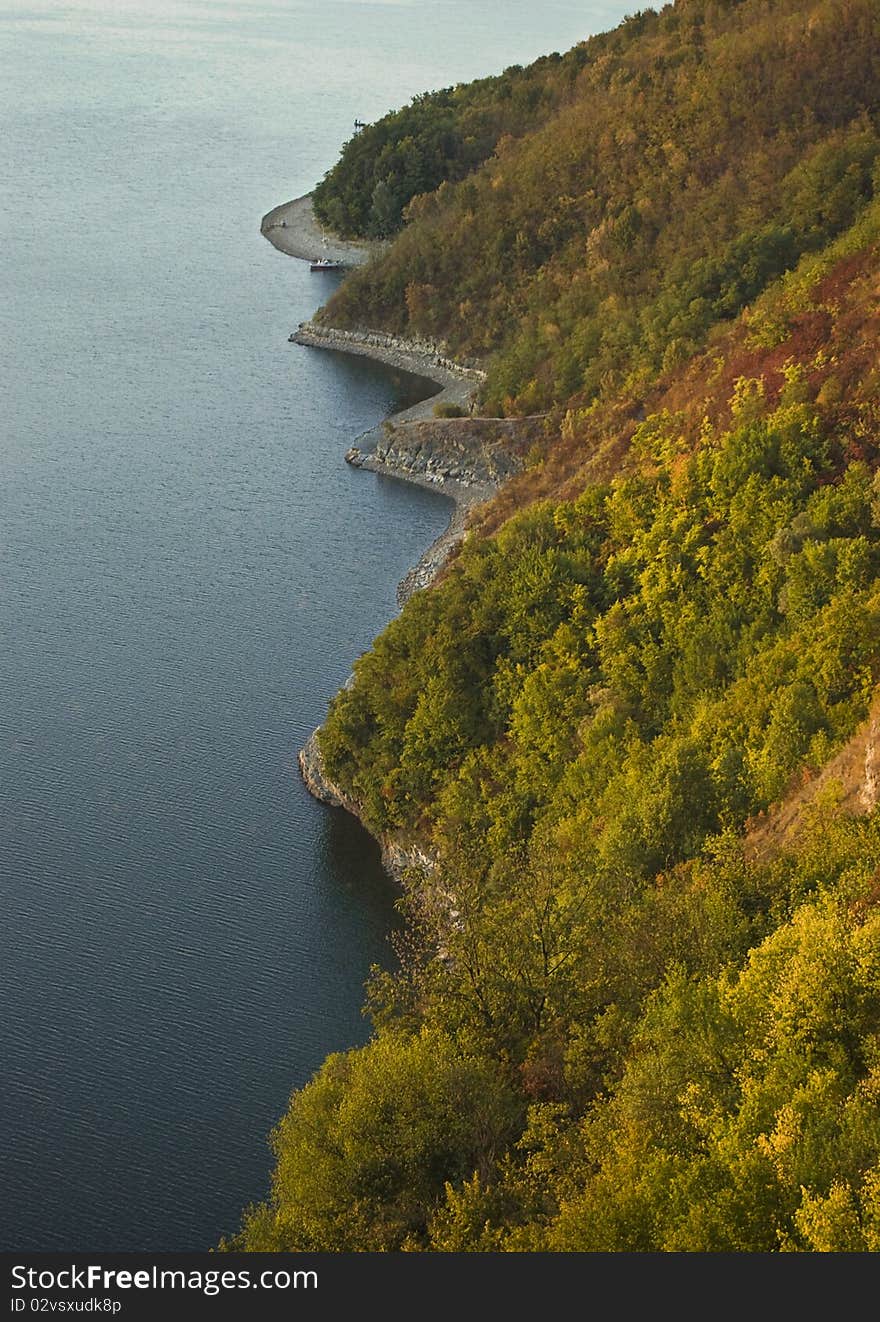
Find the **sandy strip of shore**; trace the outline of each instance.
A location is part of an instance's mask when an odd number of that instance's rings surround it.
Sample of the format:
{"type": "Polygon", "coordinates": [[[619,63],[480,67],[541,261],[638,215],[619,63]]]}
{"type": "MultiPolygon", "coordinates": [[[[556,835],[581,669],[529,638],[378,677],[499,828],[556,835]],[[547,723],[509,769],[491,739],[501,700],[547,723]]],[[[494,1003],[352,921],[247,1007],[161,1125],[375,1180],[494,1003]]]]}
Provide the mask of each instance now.
{"type": "Polygon", "coordinates": [[[261,232],[280,252],[309,262],[322,256],[350,267],[360,265],[388,245],[383,241],[341,239],[323,227],[314,214],[311,193],[277,206],[265,215],[261,222],[261,232]]]}

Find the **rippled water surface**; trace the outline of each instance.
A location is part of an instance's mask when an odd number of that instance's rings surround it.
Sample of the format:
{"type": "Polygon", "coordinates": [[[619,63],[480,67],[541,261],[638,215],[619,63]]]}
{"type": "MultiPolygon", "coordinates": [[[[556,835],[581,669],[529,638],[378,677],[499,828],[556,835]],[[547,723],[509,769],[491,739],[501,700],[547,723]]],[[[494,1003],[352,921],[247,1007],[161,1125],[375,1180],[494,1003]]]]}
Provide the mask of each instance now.
{"type": "Polygon", "coordinates": [[[618,21],[623,5],[446,0],[295,0],[36,3],[0,6],[4,277],[0,462],[0,1050],[0,1249],[178,1249],[207,1246],[237,1225],[242,1205],[263,1195],[271,1162],[264,1138],[288,1099],[329,1052],[363,1041],[362,985],[371,962],[388,962],[393,899],[372,843],[352,820],[314,804],[296,777],[295,753],[358,654],[393,613],[395,584],[448,518],[442,497],[346,468],[340,458],[355,436],[419,386],[369,363],[288,346],[287,333],[314,310],[329,280],[278,254],[258,235],[261,213],[310,187],[333,160],[355,117],[370,119],[420,91],[523,61],[618,21]]]}

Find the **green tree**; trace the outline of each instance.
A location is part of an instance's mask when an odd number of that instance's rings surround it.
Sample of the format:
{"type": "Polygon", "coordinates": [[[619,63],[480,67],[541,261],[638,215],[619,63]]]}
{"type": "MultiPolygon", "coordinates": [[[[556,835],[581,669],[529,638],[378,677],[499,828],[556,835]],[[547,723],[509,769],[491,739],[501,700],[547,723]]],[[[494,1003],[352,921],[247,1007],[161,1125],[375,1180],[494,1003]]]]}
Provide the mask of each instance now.
{"type": "Polygon", "coordinates": [[[439,1029],[426,1029],[414,1036],[386,1031],[361,1050],[329,1057],[311,1083],[292,1096],[290,1109],[272,1135],[276,1162],[270,1203],[249,1213],[235,1248],[329,1251],[396,1250],[424,1235],[430,1213],[443,1198],[446,1182],[457,1183],[477,1172],[484,1178],[492,1172],[496,1157],[515,1133],[518,1107],[501,1071],[490,1062],[459,1051],[453,1040],[439,1029]]]}

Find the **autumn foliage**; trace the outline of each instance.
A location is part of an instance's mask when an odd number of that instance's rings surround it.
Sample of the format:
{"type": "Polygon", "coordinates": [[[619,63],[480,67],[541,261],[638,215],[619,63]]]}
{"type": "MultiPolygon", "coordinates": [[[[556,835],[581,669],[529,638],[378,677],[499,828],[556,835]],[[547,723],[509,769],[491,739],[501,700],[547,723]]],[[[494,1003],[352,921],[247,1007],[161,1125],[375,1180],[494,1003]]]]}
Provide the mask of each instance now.
{"type": "Polygon", "coordinates": [[[479,513],[462,550],[433,589],[416,594],[355,666],[353,682],[334,699],[320,739],[327,769],[376,834],[427,851],[436,866],[408,878],[397,972],[375,972],[367,993],[375,1034],[366,1049],[330,1058],[276,1127],[274,1186],[231,1245],[251,1249],[489,1251],[860,1252],[880,1250],[880,756],[876,731],[880,677],[880,217],[877,125],[880,9],[866,0],[682,0],[538,68],[551,87],[534,130],[503,141],[465,176],[409,203],[409,221],[385,258],[344,284],[326,315],[445,337],[455,349],[488,355],[487,407],[549,411],[528,468],[479,513]],[[829,774],[856,746],[860,758],[845,788],[829,774]],[[785,806],[786,832],[767,829],[785,806]]]}

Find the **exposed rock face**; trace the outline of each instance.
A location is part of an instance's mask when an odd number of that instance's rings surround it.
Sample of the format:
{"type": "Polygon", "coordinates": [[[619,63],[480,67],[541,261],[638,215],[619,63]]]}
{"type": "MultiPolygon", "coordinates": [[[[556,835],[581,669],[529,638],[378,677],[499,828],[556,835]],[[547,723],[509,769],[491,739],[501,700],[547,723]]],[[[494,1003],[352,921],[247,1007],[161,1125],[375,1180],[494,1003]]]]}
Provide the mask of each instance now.
{"type": "Polygon", "coordinates": [[[345,457],[348,463],[374,471],[395,473],[405,476],[418,476],[436,483],[454,481],[468,486],[497,487],[523,469],[523,457],[529,438],[525,424],[532,420],[517,420],[470,418],[451,418],[410,421],[375,429],[365,438],[374,441],[374,448],[351,447],[345,457]]]}
{"type": "MultiPolygon", "coordinates": [[[[310,736],[298,756],[300,771],[306,787],[315,798],[330,806],[343,808],[362,821],[358,805],[352,801],[328,778],[321,753],[318,739],[320,726],[310,736]]],[[[392,878],[401,886],[415,873],[424,877],[431,874],[436,866],[434,857],[421,846],[406,844],[390,836],[380,840],[383,866],[392,878]]]]}
{"type": "Polygon", "coordinates": [[[431,875],[437,866],[436,859],[421,846],[407,845],[393,839],[382,842],[382,860],[386,870],[402,887],[415,873],[425,877],[431,875]]]}
{"type": "Polygon", "coordinates": [[[298,760],[302,777],[307,789],[318,800],[331,806],[344,808],[358,816],[356,808],[336,786],[327,778],[318,740],[320,726],[311,735],[299,753],[298,760]]]}
{"type": "Polygon", "coordinates": [[[867,719],[845,746],[817,773],[794,784],[783,802],[774,806],[751,823],[745,842],[747,858],[763,859],[795,842],[805,819],[805,810],[824,794],[830,792],[842,812],[858,816],[873,811],[880,800],[880,693],[875,698],[867,719]]]}
{"type": "Polygon", "coordinates": [[[447,356],[445,346],[426,340],[404,338],[366,328],[350,330],[323,325],[319,322],[303,322],[289,337],[290,341],[298,344],[326,348],[336,348],[347,352],[376,358],[417,374],[423,372],[442,383],[446,373],[450,379],[468,379],[474,382],[482,382],[487,375],[476,362],[468,360],[453,360],[447,356]]]}
{"type": "Polygon", "coordinates": [[[871,720],[866,736],[865,748],[864,773],[858,796],[859,805],[866,812],[872,811],[877,804],[880,793],[880,749],[878,749],[878,737],[880,737],[880,721],[876,717],[871,720]]]}

